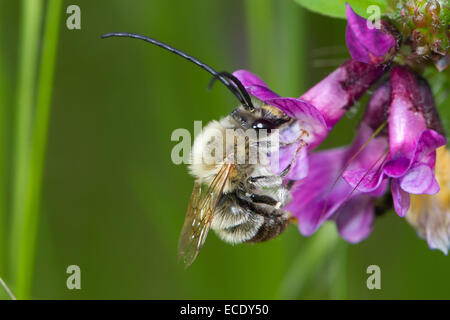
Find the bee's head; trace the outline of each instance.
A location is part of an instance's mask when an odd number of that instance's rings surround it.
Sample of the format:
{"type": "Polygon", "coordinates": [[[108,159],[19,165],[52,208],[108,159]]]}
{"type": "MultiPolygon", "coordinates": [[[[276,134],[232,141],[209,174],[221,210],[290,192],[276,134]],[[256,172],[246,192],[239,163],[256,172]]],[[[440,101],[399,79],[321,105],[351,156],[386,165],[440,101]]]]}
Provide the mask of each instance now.
{"type": "Polygon", "coordinates": [[[275,107],[263,104],[262,102],[253,100],[254,109],[249,109],[244,104],[232,111],[231,115],[234,120],[239,123],[243,130],[252,129],[258,130],[263,129],[270,131],[278,128],[292,119],[283,112],[275,107]]]}

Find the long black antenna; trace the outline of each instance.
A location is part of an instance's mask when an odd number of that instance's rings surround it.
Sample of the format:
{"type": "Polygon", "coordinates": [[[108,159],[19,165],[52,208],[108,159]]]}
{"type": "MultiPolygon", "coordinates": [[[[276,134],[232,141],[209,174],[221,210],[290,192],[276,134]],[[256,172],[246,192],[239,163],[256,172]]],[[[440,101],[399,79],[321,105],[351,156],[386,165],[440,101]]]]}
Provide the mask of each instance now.
{"type": "Polygon", "coordinates": [[[240,81],[235,76],[228,72],[224,71],[220,72],[218,72],[218,74],[212,78],[209,84],[208,88],[212,88],[213,84],[214,84],[215,80],[220,79],[219,77],[225,77],[233,82],[238,88],[243,97],[247,103],[247,107],[253,112],[254,108],[251,101],[251,98],[247,91],[240,81]]]}
{"type": "Polygon", "coordinates": [[[208,72],[213,75],[214,79],[219,79],[238,99],[244,106],[251,110],[255,109],[254,108],[247,92],[243,86],[237,78],[234,77],[230,79],[236,84],[240,91],[236,89],[236,88],[226,77],[230,78],[228,74],[216,72],[213,68],[193,57],[184,52],[164,43],[152,38],[142,35],[123,32],[115,32],[113,33],[108,33],[101,36],[101,38],[118,37],[126,37],[138,39],[148,42],[167,50],[188,60],[207,71],[208,72]]]}

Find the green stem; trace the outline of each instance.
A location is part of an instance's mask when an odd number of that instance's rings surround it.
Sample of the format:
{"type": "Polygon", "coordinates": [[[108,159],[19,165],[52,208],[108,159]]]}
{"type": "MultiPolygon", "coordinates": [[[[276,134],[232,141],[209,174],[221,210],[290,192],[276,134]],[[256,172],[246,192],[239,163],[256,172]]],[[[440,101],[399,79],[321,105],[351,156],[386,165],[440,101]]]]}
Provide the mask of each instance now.
{"type": "Polygon", "coordinates": [[[308,282],[320,268],[327,259],[333,248],[335,248],[339,238],[334,225],[331,223],[325,223],[319,230],[306,244],[301,250],[293,262],[290,268],[286,274],[281,284],[278,295],[278,299],[297,299],[308,282]]]}
{"type": "Polygon", "coordinates": [[[6,272],[6,238],[7,206],[7,199],[8,197],[7,192],[8,188],[7,186],[9,174],[8,173],[8,143],[10,135],[9,132],[9,123],[8,119],[10,114],[7,102],[8,101],[6,96],[8,91],[7,86],[5,67],[4,60],[1,55],[3,51],[0,48],[0,276],[4,276],[6,272]]]}
{"type": "Polygon", "coordinates": [[[246,0],[246,14],[249,49],[250,67],[252,71],[271,84],[275,85],[275,91],[282,95],[296,96],[300,96],[305,88],[304,81],[305,71],[307,67],[306,54],[306,39],[307,37],[305,25],[305,10],[291,1],[257,0],[246,0]]]}
{"type": "Polygon", "coordinates": [[[278,68],[277,76],[277,92],[283,96],[298,97],[303,94],[306,88],[305,82],[307,66],[307,26],[305,9],[298,5],[293,1],[277,1],[279,12],[277,20],[279,25],[278,35],[277,39],[273,39],[276,50],[277,58],[270,63],[278,68]],[[278,43],[275,42],[278,38],[278,43]]]}
{"type": "Polygon", "coordinates": [[[33,109],[34,89],[36,73],[36,67],[38,56],[38,50],[42,9],[42,0],[22,0],[21,5],[21,28],[20,32],[18,82],[17,88],[15,124],[14,133],[14,150],[13,159],[14,163],[12,205],[12,224],[10,248],[10,269],[14,280],[17,276],[18,257],[24,234],[24,204],[23,204],[27,181],[28,162],[30,142],[33,109]]]}
{"type": "Polygon", "coordinates": [[[28,183],[26,185],[23,228],[24,233],[19,249],[17,283],[17,294],[20,299],[26,299],[30,297],[36,247],[36,240],[39,218],[39,210],[42,187],[42,179],[44,168],[45,153],[47,144],[47,136],[52,94],[54,73],[59,34],[59,27],[62,3],[62,0],[49,0],[47,7],[46,22],[39,77],[38,82],[38,89],[36,107],[35,124],[32,137],[32,143],[29,167],[28,183]]]}
{"type": "Polygon", "coordinates": [[[263,79],[267,81],[276,81],[277,75],[275,71],[275,67],[272,61],[276,59],[275,45],[271,42],[276,38],[274,8],[275,4],[273,0],[245,0],[247,28],[247,39],[249,46],[250,69],[257,74],[263,79]]]}

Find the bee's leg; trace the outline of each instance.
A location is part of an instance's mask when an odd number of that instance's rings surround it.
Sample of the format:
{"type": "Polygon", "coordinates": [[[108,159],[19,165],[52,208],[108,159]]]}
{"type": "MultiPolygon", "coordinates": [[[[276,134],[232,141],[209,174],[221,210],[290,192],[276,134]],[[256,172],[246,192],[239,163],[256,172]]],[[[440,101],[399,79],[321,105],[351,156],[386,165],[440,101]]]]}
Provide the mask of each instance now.
{"type": "Polygon", "coordinates": [[[249,195],[250,200],[255,203],[261,203],[266,204],[272,206],[277,206],[279,202],[272,198],[272,197],[265,195],[260,195],[252,193],[252,194],[249,195]]]}
{"type": "Polygon", "coordinates": [[[281,187],[283,182],[281,177],[277,175],[269,175],[265,176],[260,176],[248,177],[246,185],[239,188],[243,198],[250,200],[256,203],[262,203],[273,206],[278,207],[282,207],[287,201],[289,197],[289,191],[285,188],[281,187]],[[255,191],[259,189],[271,189],[272,191],[270,195],[262,195],[255,191]]]}
{"type": "MultiPolygon", "coordinates": [[[[272,204],[266,202],[263,197],[259,198],[255,197],[255,199],[261,200],[257,202],[249,200],[248,198],[240,198],[239,196],[238,200],[240,205],[250,211],[258,214],[268,218],[275,218],[282,217],[287,218],[289,214],[275,205],[270,205],[272,204]]],[[[269,198],[271,197],[266,197],[269,198]]]]}
{"type": "Polygon", "coordinates": [[[293,166],[295,162],[299,152],[300,152],[302,148],[306,147],[308,144],[303,140],[298,141],[300,142],[299,146],[296,151],[288,166],[280,173],[280,177],[283,178],[289,173],[293,166]]]}
{"type": "Polygon", "coordinates": [[[276,175],[267,175],[265,176],[258,176],[250,177],[247,179],[248,183],[251,187],[264,188],[273,188],[278,187],[282,185],[282,179],[280,176],[276,175]]]}
{"type": "Polygon", "coordinates": [[[257,206],[263,204],[268,210],[277,210],[284,206],[289,200],[290,194],[288,190],[281,187],[277,192],[272,195],[260,194],[252,192],[248,190],[240,189],[236,191],[236,196],[238,200],[240,205],[253,211],[258,211],[261,209],[257,206]]]}
{"type": "Polygon", "coordinates": [[[275,192],[274,192],[273,196],[261,195],[253,193],[252,192],[250,199],[255,203],[260,203],[272,206],[277,209],[281,208],[282,207],[287,203],[288,203],[291,198],[291,196],[289,190],[284,188],[280,188],[275,192]]]}
{"type": "Polygon", "coordinates": [[[309,136],[309,132],[303,129],[301,129],[301,133],[300,134],[294,141],[290,142],[279,142],[280,146],[289,146],[293,144],[295,144],[301,141],[305,141],[302,139],[309,136]]]}
{"type": "Polygon", "coordinates": [[[247,208],[249,207],[249,203],[260,203],[272,206],[276,206],[279,202],[272,197],[267,195],[261,195],[251,192],[243,187],[244,186],[240,186],[236,191],[236,196],[240,204],[247,208]]]}

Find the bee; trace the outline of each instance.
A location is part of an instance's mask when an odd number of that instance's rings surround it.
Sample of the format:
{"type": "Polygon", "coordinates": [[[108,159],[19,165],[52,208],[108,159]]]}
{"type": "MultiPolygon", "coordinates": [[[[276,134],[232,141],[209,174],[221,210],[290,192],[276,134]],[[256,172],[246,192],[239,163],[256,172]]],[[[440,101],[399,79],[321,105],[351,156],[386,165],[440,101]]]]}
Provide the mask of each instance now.
{"type": "Polygon", "coordinates": [[[194,140],[192,151],[192,163],[189,167],[189,171],[196,178],[179,240],[178,253],[179,259],[183,260],[186,267],[190,266],[196,258],[205,241],[210,229],[214,230],[220,238],[229,243],[236,244],[245,242],[254,243],[269,240],[283,232],[292,220],[290,213],[282,209],[290,200],[289,186],[283,185],[283,178],[289,171],[293,164],[295,157],[291,162],[280,174],[273,174],[267,159],[275,146],[270,141],[273,131],[280,130],[292,124],[294,120],[277,108],[263,103],[251,97],[239,80],[228,72],[219,72],[195,58],[158,40],[141,35],[126,33],[108,33],[101,38],[116,37],[129,37],[146,41],[185,58],[213,75],[210,87],[215,80],[219,80],[233,93],[240,103],[230,114],[218,121],[211,121],[194,140]],[[237,141],[244,141],[243,161],[236,161],[238,148],[237,141]],[[257,148],[259,150],[258,155],[263,158],[256,162],[248,161],[257,148]],[[205,154],[215,157],[215,162],[206,163],[203,158],[205,154]],[[247,135],[249,129],[256,131],[256,139],[250,139],[247,135]],[[230,129],[234,134],[233,139],[222,139],[230,129]],[[222,155],[216,156],[214,152],[220,149],[227,151],[222,155]]]}

